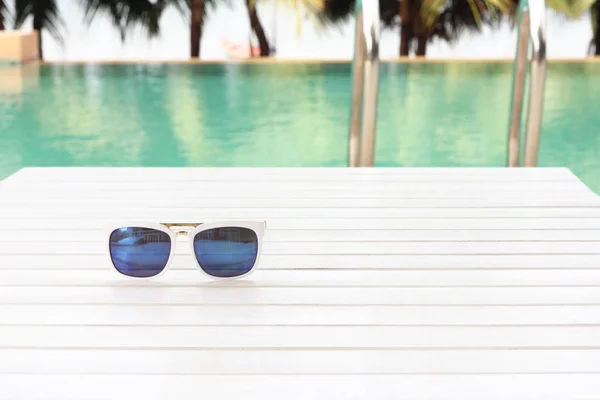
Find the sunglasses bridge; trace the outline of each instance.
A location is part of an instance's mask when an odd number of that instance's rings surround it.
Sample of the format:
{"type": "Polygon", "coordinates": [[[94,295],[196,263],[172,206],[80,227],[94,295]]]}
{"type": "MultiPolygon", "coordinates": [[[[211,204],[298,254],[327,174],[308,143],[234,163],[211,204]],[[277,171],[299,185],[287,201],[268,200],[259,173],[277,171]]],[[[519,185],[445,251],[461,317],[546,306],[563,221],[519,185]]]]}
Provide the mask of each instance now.
{"type": "Polygon", "coordinates": [[[177,236],[188,236],[189,232],[195,228],[203,224],[201,223],[160,223],[163,225],[167,227],[176,233],[177,236]]]}

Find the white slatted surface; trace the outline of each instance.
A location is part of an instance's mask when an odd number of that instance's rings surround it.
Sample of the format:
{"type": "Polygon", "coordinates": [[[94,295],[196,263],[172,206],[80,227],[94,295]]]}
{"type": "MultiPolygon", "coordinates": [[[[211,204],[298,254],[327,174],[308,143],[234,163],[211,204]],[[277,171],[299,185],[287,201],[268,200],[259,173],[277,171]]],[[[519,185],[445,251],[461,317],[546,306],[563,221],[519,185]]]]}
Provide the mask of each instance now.
{"type": "Polygon", "coordinates": [[[312,169],[32,168],[22,170],[0,184],[0,399],[181,399],[214,398],[279,399],[600,399],[600,200],[566,169],[312,169]],[[193,269],[186,242],[179,243],[172,270],[158,280],[140,283],[123,280],[110,271],[102,251],[102,225],[106,218],[197,222],[224,219],[256,219],[269,221],[259,270],[246,280],[224,283],[208,281],[193,269]]]}

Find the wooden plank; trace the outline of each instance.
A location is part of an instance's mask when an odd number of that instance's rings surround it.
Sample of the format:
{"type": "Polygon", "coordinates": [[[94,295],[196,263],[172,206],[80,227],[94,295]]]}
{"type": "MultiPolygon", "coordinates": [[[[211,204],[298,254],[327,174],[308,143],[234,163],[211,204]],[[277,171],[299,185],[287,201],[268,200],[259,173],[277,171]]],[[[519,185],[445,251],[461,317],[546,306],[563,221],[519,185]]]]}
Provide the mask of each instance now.
{"type": "Polygon", "coordinates": [[[391,392],[397,400],[429,400],[434,399],[461,400],[502,399],[597,400],[597,395],[600,391],[600,380],[598,374],[517,374],[389,375],[297,375],[293,376],[279,375],[224,376],[220,375],[85,375],[77,373],[70,375],[48,374],[0,375],[0,386],[7,398],[33,400],[66,399],[76,392],[78,400],[114,399],[130,398],[150,400],[196,400],[199,394],[212,398],[258,400],[273,398],[292,400],[304,400],[308,398],[389,400],[391,392]]]}
{"type": "Polygon", "coordinates": [[[440,196],[455,197],[489,197],[493,194],[504,195],[508,194],[541,197],[542,195],[555,194],[559,197],[566,197],[564,191],[570,191],[569,198],[579,194],[583,196],[590,194],[589,189],[577,182],[545,182],[534,184],[530,182],[502,183],[492,181],[487,183],[412,182],[399,184],[392,182],[370,182],[358,184],[351,182],[334,183],[330,182],[278,182],[274,184],[270,182],[166,182],[159,185],[148,182],[38,182],[30,186],[12,185],[9,196],[35,193],[47,195],[58,194],[67,195],[71,192],[87,191],[104,195],[145,195],[151,194],[161,198],[160,191],[165,196],[170,193],[174,196],[190,195],[214,198],[243,193],[246,197],[286,197],[290,196],[301,197],[324,197],[353,195],[359,197],[394,197],[407,198],[440,196]]]}
{"type": "MultiPolygon", "coordinates": [[[[560,230],[461,230],[427,230],[409,229],[388,230],[281,230],[268,228],[265,232],[264,242],[357,242],[444,242],[448,241],[477,242],[537,242],[574,241],[583,242],[587,241],[596,242],[600,241],[600,229],[560,230]]],[[[21,229],[0,229],[0,241],[5,243],[20,242],[68,242],[75,246],[74,242],[100,242],[105,240],[105,232],[101,229],[84,229],[64,230],[38,229],[32,230],[21,227],[21,229]]],[[[185,246],[185,240],[178,240],[178,244],[185,246]]]]}
{"type": "MultiPolygon", "coordinates": [[[[293,255],[261,255],[258,269],[381,269],[518,269],[598,269],[600,265],[600,256],[592,254],[555,255],[537,254],[474,254],[433,255],[427,254],[415,255],[293,255]]],[[[105,269],[110,267],[110,261],[106,255],[77,255],[40,254],[36,255],[0,255],[0,270],[19,269],[62,269],[105,269]]],[[[169,268],[178,269],[195,269],[196,267],[190,256],[174,256],[169,268]]]]}
{"type": "Polygon", "coordinates": [[[0,326],[0,349],[30,348],[103,349],[143,350],[147,349],[168,350],[176,349],[217,351],[243,349],[247,351],[270,350],[301,350],[320,349],[328,351],[350,349],[354,351],[386,349],[392,350],[469,349],[539,349],[558,348],[581,349],[595,348],[600,350],[600,326],[570,327],[484,327],[433,327],[365,326],[342,327],[338,326],[244,326],[242,335],[237,326],[169,327],[137,326],[0,326]]]}
{"type": "Polygon", "coordinates": [[[160,305],[164,304],[215,305],[350,305],[354,306],[363,305],[489,305],[542,305],[600,305],[600,287],[443,287],[429,288],[407,287],[400,290],[396,288],[332,287],[297,287],[293,289],[273,287],[243,287],[212,285],[204,285],[196,287],[69,287],[39,286],[3,287],[0,293],[0,304],[118,304],[126,305],[145,304],[160,305]]]}
{"type": "Polygon", "coordinates": [[[288,181],[299,179],[314,181],[336,178],[357,180],[362,178],[393,179],[398,182],[407,177],[420,181],[442,177],[448,178],[459,177],[465,179],[482,178],[496,181],[506,179],[512,182],[523,180],[538,181],[577,180],[576,176],[567,168],[546,167],[525,170],[488,167],[478,168],[474,167],[464,168],[440,168],[382,167],[366,169],[354,169],[334,167],[330,168],[316,168],[312,167],[292,168],[221,168],[199,167],[174,168],[150,167],[141,168],[135,167],[116,167],[108,168],[86,167],[46,167],[42,168],[30,167],[18,171],[15,175],[20,182],[35,181],[112,181],[160,181],[169,180],[173,181],[230,180],[236,181],[284,179],[288,181]]]}
{"type": "MultiPolygon", "coordinates": [[[[354,220],[349,218],[326,218],[278,219],[267,219],[267,230],[340,230],[359,229],[368,230],[421,230],[454,229],[458,230],[481,229],[489,230],[542,229],[567,230],[578,229],[600,229],[600,218],[378,218],[367,218],[354,220]]],[[[23,212],[16,212],[12,215],[4,217],[0,221],[3,229],[59,230],[90,229],[96,230],[103,229],[108,219],[103,218],[73,218],[67,219],[55,218],[31,219],[23,212]]],[[[187,218],[171,218],[167,215],[153,217],[145,220],[160,222],[215,222],[223,219],[203,218],[199,221],[191,221],[187,218]]],[[[112,216],[117,220],[127,219],[125,215],[120,218],[112,216]]]]}
{"type": "Polygon", "coordinates": [[[109,197],[96,197],[89,194],[85,195],[78,193],[74,196],[59,196],[38,198],[34,197],[9,195],[0,197],[0,203],[5,207],[43,206],[48,207],[80,207],[84,205],[88,208],[129,208],[142,206],[146,208],[156,207],[173,209],[186,208],[192,203],[195,209],[214,208],[224,209],[235,208],[266,208],[270,209],[293,208],[399,208],[505,208],[538,208],[551,207],[555,208],[588,207],[600,207],[600,198],[596,197],[556,198],[528,198],[516,196],[515,198],[382,198],[368,197],[364,198],[356,197],[307,198],[299,197],[268,197],[259,198],[247,197],[215,198],[194,196],[190,198],[167,196],[151,196],[129,195],[121,196],[117,199],[109,197]]]}
{"type": "Polygon", "coordinates": [[[247,326],[412,326],[421,327],[424,333],[431,326],[600,326],[600,305],[571,306],[561,305],[521,305],[517,306],[471,305],[459,306],[455,305],[387,306],[382,305],[352,306],[303,305],[299,306],[247,305],[237,306],[215,305],[165,305],[158,307],[151,305],[104,305],[74,304],[62,305],[0,304],[0,325],[62,326],[66,325],[119,326],[235,326],[242,330],[247,326]]]}
{"type": "MultiPolygon", "coordinates": [[[[558,286],[562,287],[573,286],[600,286],[600,267],[596,269],[560,270],[529,269],[523,270],[501,270],[484,269],[462,270],[306,270],[258,270],[248,279],[233,281],[227,284],[236,287],[395,287],[479,287],[558,286]]],[[[123,280],[107,267],[103,270],[89,269],[55,270],[28,270],[10,269],[2,270],[0,286],[113,286],[122,287],[126,286],[139,287],[145,285],[167,287],[197,287],[203,283],[197,270],[173,270],[154,281],[141,281],[123,280]]]]}
{"type": "MultiPolygon", "coordinates": [[[[597,205],[598,196],[586,189],[570,187],[562,188],[537,189],[529,185],[528,190],[517,190],[511,191],[501,188],[488,188],[478,190],[476,186],[470,189],[457,187],[441,191],[429,190],[425,187],[419,190],[405,189],[397,192],[395,188],[376,191],[370,190],[359,191],[341,190],[326,191],[321,189],[309,190],[278,191],[258,189],[244,193],[243,199],[267,200],[276,198],[287,199],[330,199],[335,198],[358,199],[385,199],[397,201],[412,200],[430,200],[439,202],[441,200],[486,200],[503,199],[509,201],[547,202],[549,198],[556,202],[570,202],[574,201],[593,202],[597,205]]],[[[61,200],[66,198],[86,202],[90,200],[107,200],[114,199],[116,194],[125,201],[136,201],[143,202],[144,198],[152,197],[152,201],[166,201],[176,198],[189,198],[189,205],[207,198],[214,200],[233,196],[226,192],[209,191],[204,194],[198,194],[183,190],[179,191],[158,191],[154,190],[140,191],[91,191],[81,192],[71,191],[70,192],[45,190],[16,190],[2,193],[2,198],[6,200],[13,200],[26,199],[38,195],[46,199],[55,199],[61,200]]],[[[234,200],[239,205],[245,204],[240,200],[234,200]]]]}
{"type": "Polygon", "coordinates": [[[23,169],[0,190],[0,386],[10,400],[45,398],[185,398],[202,382],[209,382],[202,393],[227,386],[217,397],[274,398],[389,398],[390,393],[412,399],[453,398],[462,400],[488,398],[597,399],[600,354],[600,199],[566,169],[171,169],[23,169]],[[225,283],[210,281],[196,270],[183,237],[170,271],[155,281],[138,282],[124,279],[110,269],[110,262],[104,253],[104,222],[109,218],[139,219],[161,222],[207,222],[226,219],[257,219],[269,221],[259,270],[247,279],[225,283]],[[147,385],[136,392],[124,375],[147,385]],[[255,386],[253,378],[270,387],[255,386]]]}
{"type": "Polygon", "coordinates": [[[20,216],[26,216],[30,218],[46,218],[49,214],[54,218],[64,218],[89,217],[92,212],[95,217],[110,218],[126,218],[134,220],[149,218],[161,221],[166,218],[187,219],[193,221],[207,219],[257,219],[261,220],[282,219],[298,219],[302,218],[317,219],[329,219],[342,218],[355,220],[385,218],[403,219],[434,218],[446,219],[459,218],[600,218],[600,207],[581,207],[497,208],[396,208],[392,207],[352,208],[232,208],[225,209],[217,208],[203,208],[191,207],[185,208],[145,207],[141,205],[137,207],[100,207],[94,208],[87,206],[66,206],[62,207],[50,206],[42,208],[16,207],[0,210],[0,218],[12,218],[20,216]]]}
{"type": "Polygon", "coordinates": [[[489,350],[319,350],[290,351],[174,350],[25,350],[0,350],[0,373],[27,374],[175,374],[343,374],[393,374],[506,373],[600,373],[600,350],[592,349],[521,350],[515,349],[489,350]]]}
{"type": "MultiPolygon", "coordinates": [[[[268,255],[286,255],[290,254],[301,255],[385,255],[420,254],[424,255],[447,254],[543,254],[547,255],[556,254],[589,254],[600,255],[600,242],[579,242],[575,241],[553,242],[463,242],[459,241],[433,242],[364,242],[359,245],[353,242],[336,241],[338,242],[265,242],[262,246],[261,254],[268,255]]],[[[62,241],[58,242],[36,242],[32,243],[24,242],[16,242],[0,243],[0,254],[9,255],[21,254],[25,255],[46,254],[77,255],[98,255],[105,254],[108,250],[104,242],[80,242],[76,244],[62,241]]],[[[189,244],[184,242],[176,245],[174,254],[191,254],[189,244]]]]}
{"type": "Polygon", "coordinates": [[[326,197],[363,197],[436,198],[453,197],[463,198],[526,197],[541,198],[552,193],[558,198],[587,198],[596,197],[592,191],[576,179],[562,181],[534,182],[523,181],[518,182],[490,180],[486,182],[476,181],[413,181],[408,182],[382,181],[314,181],[308,180],[300,181],[274,182],[267,180],[254,182],[241,179],[239,182],[221,181],[178,182],[169,180],[164,182],[141,182],[137,181],[121,182],[75,181],[41,181],[19,184],[12,183],[9,191],[5,191],[3,197],[25,196],[34,193],[43,193],[45,197],[56,196],[70,197],[95,193],[103,197],[108,197],[118,191],[120,196],[146,195],[150,191],[154,197],[160,198],[169,195],[173,197],[189,196],[214,198],[243,193],[245,197],[308,197],[313,198],[326,197]]]}
{"type": "Polygon", "coordinates": [[[399,192],[414,189],[423,189],[437,192],[454,188],[468,189],[493,190],[503,189],[511,191],[523,190],[527,192],[533,189],[542,189],[549,190],[553,189],[572,188],[583,191],[587,187],[574,179],[535,182],[527,181],[499,181],[494,179],[470,181],[472,180],[453,181],[447,178],[431,180],[425,179],[406,181],[400,179],[381,181],[364,181],[353,179],[338,181],[321,181],[308,178],[300,180],[283,180],[284,175],[281,180],[276,181],[266,178],[262,180],[249,180],[241,178],[234,181],[211,180],[207,181],[174,181],[170,179],[145,181],[134,180],[120,181],[92,181],[88,180],[64,181],[40,180],[29,183],[20,181],[12,187],[10,191],[28,190],[55,191],[74,191],[79,190],[106,191],[157,191],[157,189],[168,191],[184,191],[202,194],[207,191],[213,191],[221,193],[236,191],[249,194],[259,188],[275,192],[282,192],[304,190],[342,190],[358,192],[369,190],[387,190],[399,192]]]}

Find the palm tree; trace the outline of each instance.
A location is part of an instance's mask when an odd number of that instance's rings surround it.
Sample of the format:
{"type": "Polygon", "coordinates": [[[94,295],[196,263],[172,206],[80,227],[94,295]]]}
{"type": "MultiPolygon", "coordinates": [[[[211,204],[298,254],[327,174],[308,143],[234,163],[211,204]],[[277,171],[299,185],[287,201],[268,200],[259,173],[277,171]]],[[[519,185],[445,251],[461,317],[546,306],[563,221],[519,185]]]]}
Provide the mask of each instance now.
{"type": "Polygon", "coordinates": [[[205,19],[206,11],[206,4],[205,0],[190,0],[189,5],[191,13],[190,30],[191,58],[200,58],[200,47],[202,35],[203,27],[205,19]]]}
{"type": "MultiPolygon", "coordinates": [[[[447,41],[453,41],[465,28],[470,29],[477,24],[469,7],[466,14],[456,5],[465,4],[469,0],[456,0],[452,3],[441,0],[379,0],[380,18],[384,29],[396,28],[400,24],[400,55],[408,55],[415,39],[417,40],[417,53],[421,55],[425,54],[427,42],[435,36],[447,41]],[[433,20],[431,18],[432,10],[436,11],[433,20]],[[443,9],[440,3],[446,4],[443,9]]],[[[327,0],[323,17],[328,22],[336,24],[354,15],[354,0],[327,0]]]]}
{"type": "Polygon", "coordinates": [[[399,54],[402,56],[408,55],[410,51],[410,46],[414,36],[414,16],[417,12],[416,0],[402,0],[400,3],[399,12],[401,24],[400,33],[400,47],[399,54]]]}
{"type": "Polygon", "coordinates": [[[124,41],[126,32],[131,27],[139,26],[146,30],[150,38],[160,33],[159,21],[163,11],[170,6],[174,6],[184,17],[189,11],[190,25],[190,52],[191,58],[199,58],[204,24],[207,16],[207,6],[216,6],[216,0],[81,0],[85,8],[86,19],[90,24],[97,13],[101,12],[108,15],[119,30],[124,41]]]}
{"type": "MultiPolygon", "coordinates": [[[[326,10],[326,0],[273,0],[276,7],[280,5],[294,10],[296,19],[296,28],[298,35],[301,30],[301,22],[304,15],[317,24],[324,22],[323,14],[326,10]]],[[[255,34],[259,43],[260,53],[260,57],[268,57],[271,53],[271,47],[257,13],[256,6],[257,0],[245,0],[250,24],[251,32],[255,34]]]]}
{"type": "MultiPolygon", "coordinates": [[[[201,43],[204,24],[211,9],[224,2],[215,0],[81,0],[85,8],[86,20],[90,23],[99,11],[108,14],[115,26],[120,30],[123,41],[128,29],[135,26],[140,26],[148,31],[150,37],[154,36],[159,34],[159,20],[166,7],[173,6],[184,16],[189,12],[190,24],[190,58],[199,58],[201,53],[201,43]]],[[[271,48],[264,29],[261,23],[255,6],[256,0],[246,0],[251,29],[256,36],[259,42],[261,56],[270,56],[271,48]]],[[[298,20],[301,11],[307,11],[310,17],[314,17],[323,11],[324,0],[302,0],[298,2],[294,0],[274,0],[296,8],[298,20]]]]}
{"type": "MultiPolygon", "coordinates": [[[[466,16],[457,5],[464,4],[469,0],[457,0],[453,1],[437,0],[379,0],[380,18],[384,29],[395,28],[400,24],[400,55],[404,56],[408,55],[415,39],[417,40],[417,55],[424,55],[426,51],[426,44],[432,37],[438,37],[444,40],[451,41],[466,28],[472,28],[476,23],[470,8],[466,16]],[[435,18],[430,19],[433,13],[435,18]]],[[[329,23],[338,23],[354,14],[354,0],[327,0],[323,16],[329,23]]]]}
{"type": "MultiPolygon", "coordinates": [[[[422,0],[420,4],[417,17],[412,20],[418,42],[416,56],[425,56],[427,42],[433,38],[438,37],[448,41],[455,41],[464,30],[479,31],[483,25],[496,26],[508,16],[514,25],[517,15],[519,0],[422,0]]],[[[546,6],[556,12],[563,14],[569,18],[580,18],[590,7],[595,0],[546,0],[546,6]]]]}
{"type": "Polygon", "coordinates": [[[60,43],[62,43],[62,36],[60,32],[60,26],[64,24],[59,15],[56,0],[15,0],[14,27],[19,29],[28,17],[33,17],[33,29],[38,32],[39,59],[43,60],[43,51],[42,42],[43,32],[47,31],[60,43]]]}
{"type": "MultiPolygon", "coordinates": [[[[165,4],[166,0],[81,0],[85,10],[85,18],[89,24],[99,11],[107,13],[115,26],[119,29],[123,41],[126,31],[135,25],[140,25],[148,31],[149,37],[159,34],[159,19],[165,4]]],[[[62,36],[59,28],[64,24],[59,15],[56,0],[15,0],[15,28],[20,28],[28,17],[33,17],[33,29],[38,31],[39,57],[43,60],[42,37],[45,29],[58,41],[62,44],[62,36]]],[[[0,12],[2,10],[3,0],[0,0],[0,12]]],[[[175,3],[179,0],[170,0],[169,3],[175,3]]]]}
{"type": "Polygon", "coordinates": [[[266,57],[270,55],[270,45],[265,33],[264,29],[258,16],[256,5],[256,0],[245,0],[248,14],[251,31],[255,34],[259,43],[260,53],[260,57],[266,57]]]}
{"type": "MultiPolygon", "coordinates": [[[[425,56],[428,42],[436,38],[451,42],[457,40],[464,31],[478,32],[484,26],[498,26],[507,16],[514,21],[517,14],[519,0],[380,0],[380,14],[384,27],[388,28],[400,25],[400,56],[408,56],[416,41],[416,56],[425,56]]],[[[547,7],[570,18],[577,18],[587,11],[593,2],[600,11],[600,0],[546,0],[547,7]]],[[[354,0],[327,0],[323,16],[331,22],[337,22],[354,14],[354,0]]],[[[600,30],[600,12],[596,13],[593,6],[593,23],[595,33],[600,30]]],[[[600,34],[594,34],[594,43],[600,44],[600,34]]]]}

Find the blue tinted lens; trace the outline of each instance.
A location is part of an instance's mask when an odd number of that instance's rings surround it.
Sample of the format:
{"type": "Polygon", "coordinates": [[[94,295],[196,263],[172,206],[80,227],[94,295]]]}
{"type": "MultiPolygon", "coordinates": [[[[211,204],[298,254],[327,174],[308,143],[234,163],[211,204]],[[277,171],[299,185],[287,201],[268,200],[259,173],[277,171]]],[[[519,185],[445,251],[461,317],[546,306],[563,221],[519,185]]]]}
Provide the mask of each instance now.
{"type": "Polygon", "coordinates": [[[246,274],[251,270],[254,265],[258,255],[258,239],[256,233],[251,229],[240,227],[223,227],[203,231],[197,234],[194,238],[194,245],[195,255],[198,262],[203,270],[210,275],[217,277],[234,277],[246,274]]]}
{"type": "Polygon", "coordinates": [[[170,237],[167,233],[153,229],[137,227],[125,227],[116,230],[111,233],[109,243],[110,253],[112,261],[117,270],[127,276],[144,278],[158,275],[165,267],[168,261],[171,250],[171,241],[170,237]]]}

